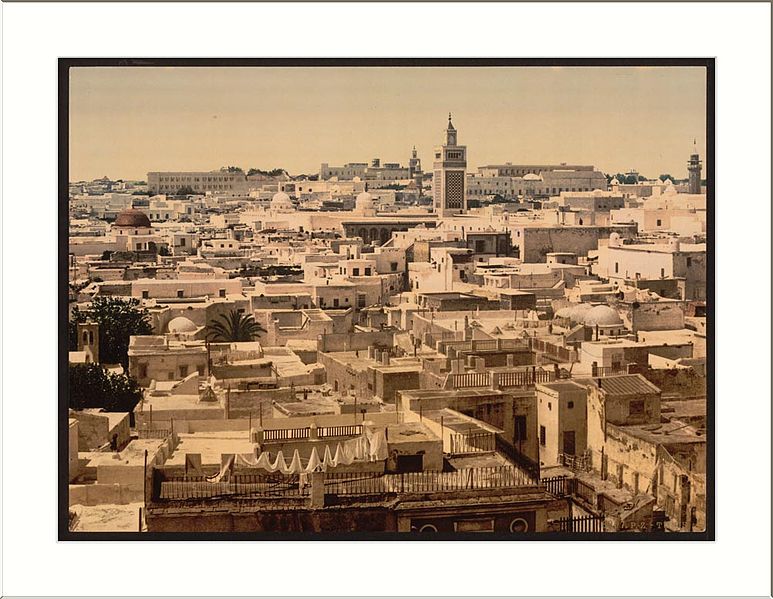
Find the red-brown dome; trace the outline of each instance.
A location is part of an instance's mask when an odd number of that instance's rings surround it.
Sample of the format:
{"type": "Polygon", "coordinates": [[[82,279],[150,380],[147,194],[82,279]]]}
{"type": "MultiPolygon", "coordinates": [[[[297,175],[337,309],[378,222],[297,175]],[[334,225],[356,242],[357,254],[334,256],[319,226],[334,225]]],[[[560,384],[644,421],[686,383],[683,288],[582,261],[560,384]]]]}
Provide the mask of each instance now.
{"type": "Polygon", "coordinates": [[[119,227],[151,227],[150,220],[146,214],[136,209],[129,209],[119,213],[113,225],[119,227]]]}

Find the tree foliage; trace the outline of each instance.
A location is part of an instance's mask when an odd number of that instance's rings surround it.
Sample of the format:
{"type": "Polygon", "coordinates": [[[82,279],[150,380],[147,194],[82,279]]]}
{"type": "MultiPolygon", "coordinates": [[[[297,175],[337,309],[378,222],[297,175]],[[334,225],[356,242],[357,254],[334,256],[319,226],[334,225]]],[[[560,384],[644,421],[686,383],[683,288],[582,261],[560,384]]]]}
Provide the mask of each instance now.
{"type": "Polygon", "coordinates": [[[285,170],[281,168],[277,168],[269,170],[265,170],[254,168],[250,168],[247,173],[247,176],[259,175],[271,177],[276,177],[281,175],[285,173],[285,170]]]}
{"type": "Polygon", "coordinates": [[[110,412],[131,412],[142,398],[142,390],[135,380],[123,374],[114,374],[107,371],[99,364],[90,363],[69,365],[69,408],[76,410],[91,408],[101,408],[110,412]]]}
{"type": "Polygon", "coordinates": [[[111,364],[121,363],[126,369],[128,365],[128,349],[130,335],[148,335],[153,333],[148,311],[140,306],[139,300],[133,298],[126,300],[120,298],[104,297],[95,297],[88,310],[80,310],[77,306],[73,309],[70,325],[70,347],[73,352],[77,347],[77,323],[89,320],[99,323],[99,346],[100,362],[111,364]]]}
{"type": "Polygon", "coordinates": [[[221,342],[239,342],[252,341],[262,332],[266,330],[256,322],[252,315],[241,314],[236,310],[232,310],[227,314],[219,317],[210,322],[207,326],[207,337],[210,341],[221,342]]]}

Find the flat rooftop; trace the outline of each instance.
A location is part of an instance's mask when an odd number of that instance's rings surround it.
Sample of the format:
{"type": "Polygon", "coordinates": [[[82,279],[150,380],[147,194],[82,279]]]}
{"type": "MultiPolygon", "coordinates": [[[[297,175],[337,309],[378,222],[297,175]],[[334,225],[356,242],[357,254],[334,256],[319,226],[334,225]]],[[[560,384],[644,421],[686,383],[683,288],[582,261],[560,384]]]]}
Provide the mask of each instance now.
{"type": "Polygon", "coordinates": [[[202,454],[202,464],[221,464],[221,454],[228,453],[253,453],[254,449],[249,437],[249,431],[244,430],[240,431],[210,431],[187,434],[179,434],[179,443],[164,465],[185,465],[185,453],[202,454]]]}
{"type": "Polygon", "coordinates": [[[391,424],[387,426],[388,434],[388,444],[393,445],[403,443],[413,443],[425,441],[435,441],[440,442],[440,438],[433,433],[428,427],[419,422],[408,422],[399,424],[391,424]]]}
{"type": "Polygon", "coordinates": [[[144,464],[144,453],[146,449],[152,456],[165,439],[133,439],[121,452],[97,452],[93,451],[87,452],[79,452],[79,459],[87,459],[87,467],[96,467],[100,465],[118,466],[123,465],[140,465],[144,464]]]}
{"type": "Polygon", "coordinates": [[[633,426],[619,426],[615,427],[634,437],[638,438],[648,443],[665,445],[695,443],[707,443],[706,433],[678,420],[674,419],[667,423],[633,426]]]}

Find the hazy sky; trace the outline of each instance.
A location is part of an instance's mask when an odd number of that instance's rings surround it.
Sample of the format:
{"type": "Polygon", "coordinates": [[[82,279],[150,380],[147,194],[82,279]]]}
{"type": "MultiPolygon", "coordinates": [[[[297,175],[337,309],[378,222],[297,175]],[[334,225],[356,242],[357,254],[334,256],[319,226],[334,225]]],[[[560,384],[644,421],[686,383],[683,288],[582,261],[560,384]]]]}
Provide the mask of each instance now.
{"type": "Polygon", "coordinates": [[[70,180],[102,177],[144,179],[149,170],[213,170],[225,165],[269,169],[282,166],[294,174],[318,172],[320,163],[364,162],[378,156],[382,161],[406,163],[415,143],[425,170],[431,169],[432,148],[441,142],[450,110],[461,144],[468,145],[468,171],[487,163],[589,163],[606,172],[621,172],[633,168],[652,178],[664,172],[686,178],[686,164],[695,137],[699,153],[705,157],[705,69],[666,67],[317,68],[123,68],[71,68],[70,115],[70,180]]]}

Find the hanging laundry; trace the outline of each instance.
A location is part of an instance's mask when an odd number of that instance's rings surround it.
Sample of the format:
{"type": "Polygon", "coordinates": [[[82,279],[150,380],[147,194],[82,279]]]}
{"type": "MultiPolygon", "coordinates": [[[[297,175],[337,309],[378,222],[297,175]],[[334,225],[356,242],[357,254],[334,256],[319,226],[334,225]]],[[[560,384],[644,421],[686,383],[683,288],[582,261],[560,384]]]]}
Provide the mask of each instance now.
{"type": "Polygon", "coordinates": [[[206,477],[207,481],[213,483],[217,483],[229,480],[232,472],[235,460],[235,456],[231,455],[221,466],[219,473],[215,475],[210,477],[206,477]]]}
{"type": "Polygon", "coordinates": [[[236,465],[240,466],[253,467],[259,467],[259,459],[255,457],[255,455],[251,453],[246,454],[236,454],[236,465]]]}
{"type": "Polygon", "coordinates": [[[324,454],[323,463],[324,469],[330,468],[335,466],[335,462],[332,454],[329,445],[326,445],[324,454]]]}
{"type": "Polygon", "coordinates": [[[288,472],[293,474],[300,473],[303,469],[300,456],[298,449],[295,449],[291,462],[289,466],[288,472]]]}
{"type": "MultiPolygon", "coordinates": [[[[316,447],[312,447],[312,451],[304,472],[307,473],[313,472],[324,469],[323,462],[320,460],[318,452],[316,447]]],[[[326,456],[329,456],[329,447],[326,452],[326,456]]]]}

